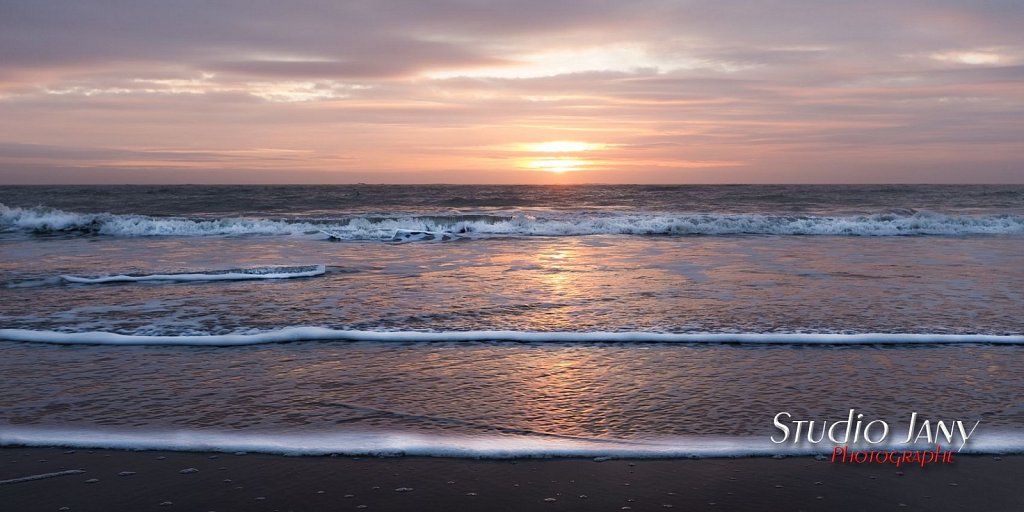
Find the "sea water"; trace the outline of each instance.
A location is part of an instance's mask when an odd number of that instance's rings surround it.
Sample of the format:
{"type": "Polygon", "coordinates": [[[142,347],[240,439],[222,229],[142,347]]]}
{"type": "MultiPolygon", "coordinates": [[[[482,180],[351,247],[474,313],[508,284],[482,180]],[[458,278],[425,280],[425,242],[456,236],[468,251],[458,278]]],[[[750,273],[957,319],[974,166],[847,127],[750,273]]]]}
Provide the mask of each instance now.
{"type": "Polygon", "coordinates": [[[781,410],[806,419],[842,419],[850,408],[897,425],[912,413],[935,419],[981,421],[965,451],[1011,453],[1024,447],[1024,187],[1002,186],[350,186],[5,187],[0,193],[0,443],[111,447],[264,451],[276,453],[414,454],[464,456],[705,456],[804,453],[816,447],[774,445],[772,418],[781,410]]]}

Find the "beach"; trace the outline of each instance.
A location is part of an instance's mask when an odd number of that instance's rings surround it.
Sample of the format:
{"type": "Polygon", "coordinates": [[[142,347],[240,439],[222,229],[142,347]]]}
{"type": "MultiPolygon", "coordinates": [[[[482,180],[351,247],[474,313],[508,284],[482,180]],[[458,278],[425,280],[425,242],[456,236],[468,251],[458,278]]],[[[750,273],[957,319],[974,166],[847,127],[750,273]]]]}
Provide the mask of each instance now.
{"type": "Polygon", "coordinates": [[[24,511],[194,510],[198,511],[381,510],[477,510],[500,511],[535,510],[723,510],[746,511],[791,510],[967,510],[1012,511],[1024,508],[1024,494],[1014,491],[1024,474],[1024,456],[958,456],[952,465],[895,468],[889,465],[844,466],[811,457],[683,459],[615,459],[600,461],[576,458],[485,460],[414,457],[288,457],[260,454],[243,454],[7,447],[0,451],[0,480],[78,469],[81,473],[0,485],[0,494],[5,510],[24,511]]]}

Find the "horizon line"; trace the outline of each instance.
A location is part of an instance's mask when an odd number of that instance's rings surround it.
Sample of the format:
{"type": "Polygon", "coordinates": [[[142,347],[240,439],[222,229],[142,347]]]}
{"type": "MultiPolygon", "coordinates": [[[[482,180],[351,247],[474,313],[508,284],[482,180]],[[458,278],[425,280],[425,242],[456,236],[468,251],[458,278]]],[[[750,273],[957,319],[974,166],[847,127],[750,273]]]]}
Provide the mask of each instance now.
{"type": "Polygon", "coordinates": [[[293,183],[284,182],[280,183],[30,183],[0,184],[6,187],[74,186],[100,187],[107,186],[273,186],[440,186],[466,187],[483,186],[516,186],[549,187],[600,186],[1024,186],[1024,182],[1020,183],[1001,182],[997,183],[971,182],[871,182],[859,183],[837,182],[818,183],[808,182],[737,183],[616,183],[602,182],[580,183],[461,183],[439,182],[399,183],[374,183],[368,182],[346,183],[293,183]]]}

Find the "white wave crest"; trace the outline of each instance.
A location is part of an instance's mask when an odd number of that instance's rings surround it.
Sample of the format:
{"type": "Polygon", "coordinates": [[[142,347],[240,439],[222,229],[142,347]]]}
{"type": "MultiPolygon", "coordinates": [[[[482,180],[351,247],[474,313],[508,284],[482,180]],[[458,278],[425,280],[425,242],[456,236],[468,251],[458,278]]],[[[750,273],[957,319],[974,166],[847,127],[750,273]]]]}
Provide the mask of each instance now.
{"type": "Polygon", "coordinates": [[[195,281],[245,280],[262,279],[282,279],[318,276],[326,273],[326,265],[317,265],[285,267],[264,267],[192,273],[151,274],[139,275],[112,275],[93,277],[85,277],[64,275],[60,277],[67,282],[83,284],[93,284],[123,282],[174,281],[180,282],[195,281]]]}
{"type": "Polygon", "coordinates": [[[129,335],[106,332],[83,332],[75,333],[18,329],[0,329],[0,340],[56,344],[210,346],[236,346],[303,341],[435,342],[465,342],[488,341],[542,343],[717,343],[762,344],[962,344],[974,343],[995,344],[1024,344],[1024,335],[867,333],[859,334],[824,333],[685,333],[627,332],[541,332],[519,331],[459,331],[443,332],[338,330],[320,327],[292,327],[279,330],[252,334],[195,335],[168,336],[152,335],[129,335]]]}
{"type": "MultiPolygon", "coordinates": [[[[696,436],[638,440],[533,436],[480,436],[445,434],[427,434],[383,431],[350,433],[256,433],[244,432],[80,430],[4,426],[0,431],[0,446],[47,446],[148,450],[250,452],[292,455],[397,455],[469,458],[581,457],[658,458],[699,458],[831,454],[833,446],[829,444],[773,444],[765,437],[726,437],[696,436]]],[[[971,440],[959,453],[1024,453],[1024,434],[1011,431],[989,433],[971,440]]],[[[908,445],[872,446],[876,449],[909,449],[908,445]]]]}
{"type": "Polygon", "coordinates": [[[641,235],[727,235],[748,234],[771,235],[880,236],[905,236],[1024,235],[1024,215],[950,215],[928,212],[911,212],[845,216],[786,215],[764,214],[694,214],[672,213],[626,214],[551,212],[541,216],[519,214],[508,216],[460,215],[373,217],[355,217],[317,221],[297,221],[234,217],[209,220],[101,213],[81,214],[43,207],[29,208],[11,208],[0,204],[0,230],[36,233],[83,233],[119,236],[219,236],[242,235],[307,235],[327,232],[331,238],[345,240],[391,240],[408,232],[461,235],[471,237],[506,236],[572,236],[606,234],[641,235]]]}

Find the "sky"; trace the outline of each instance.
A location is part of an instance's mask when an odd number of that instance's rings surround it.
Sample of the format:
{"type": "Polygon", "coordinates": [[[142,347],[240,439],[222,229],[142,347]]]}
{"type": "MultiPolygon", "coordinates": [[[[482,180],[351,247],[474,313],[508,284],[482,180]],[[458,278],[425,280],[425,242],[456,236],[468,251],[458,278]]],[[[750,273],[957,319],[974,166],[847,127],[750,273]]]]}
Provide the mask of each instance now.
{"type": "Polygon", "coordinates": [[[124,183],[1024,183],[1024,1],[824,1],[546,0],[122,1],[0,0],[0,184],[124,183]]]}

